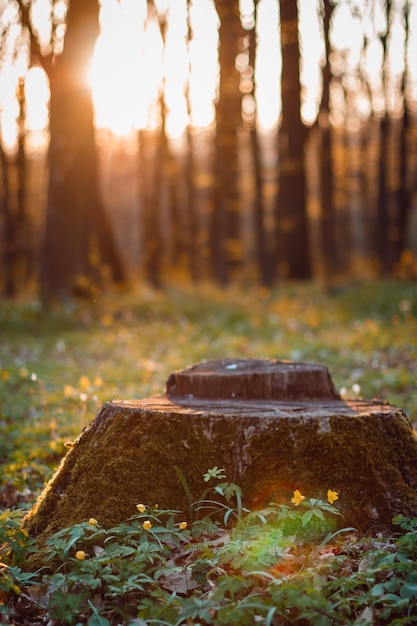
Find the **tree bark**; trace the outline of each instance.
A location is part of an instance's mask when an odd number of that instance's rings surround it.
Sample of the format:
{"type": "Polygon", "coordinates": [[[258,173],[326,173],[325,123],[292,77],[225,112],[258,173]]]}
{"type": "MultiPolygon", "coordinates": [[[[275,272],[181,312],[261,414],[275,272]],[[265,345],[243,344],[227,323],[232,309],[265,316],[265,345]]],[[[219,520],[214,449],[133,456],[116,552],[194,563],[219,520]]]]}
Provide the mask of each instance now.
{"type": "Polygon", "coordinates": [[[388,79],[387,75],[388,55],[388,44],[391,28],[392,0],[386,0],[386,16],[387,26],[386,31],[381,37],[381,41],[383,49],[382,78],[382,87],[384,99],[384,113],[380,123],[379,167],[378,178],[378,188],[377,209],[378,213],[377,236],[377,248],[379,267],[379,272],[383,275],[387,275],[392,268],[393,260],[391,241],[392,234],[390,208],[392,197],[387,180],[392,156],[390,149],[390,135],[392,131],[392,121],[390,118],[388,110],[388,79]]]}
{"type": "MultiPolygon", "coordinates": [[[[272,285],[275,277],[274,258],[273,252],[275,245],[274,237],[271,238],[265,227],[265,206],[263,193],[263,177],[261,153],[257,126],[256,113],[255,110],[253,122],[249,125],[250,142],[252,154],[252,163],[255,193],[253,214],[254,224],[256,257],[258,266],[259,276],[261,284],[268,287],[272,285]]],[[[247,33],[248,43],[249,63],[254,75],[256,63],[256,50],[257,46],[256,27],[256,18],[255,23],[252,29],[247,33]]],[[[252,96],[256,103],[255,92],[255,83],[253,77],[252,96]]],[[[259,0],[255,1],[255,16],[257,15],[257,11],[259,0]]]]}
{"type": "Polygon", "coordinates": [[[216,196],[212,226],[212,244],[213,266],[216,278],[220,284],[225,284],[229,281],[231,269],[240,263],[242,256],[239,252],[240,244],[239,231],[240,201],[238,183],[239,168],[238,163],[238,137],[237,133],[241,120],[241,99],[239,87],[239,74],[235,65],[236,56],[239,50],[239,38],[242,34],[238,2],[234,0],[216,0],[215,4],[220,20],[219,38],[220,92],[216,110],[216,154],[217,158],[216,179],[216,196]]]}
{"type": "Polygon", "coordinates": [[[333,199],[334,189],[334,181],[332,151],[332,131],[330,119],[330,87],[332,78],[330,62],[330,27],[332,14],[335,7],[329,0],[323,0],[323,28],[325,48],[325,59],[322,69],[322,95],[319,112],[320,148],[320,183],[321,205],[320,225],[321,229],[321,243],[324,274],[325,279],[329,280],[335,271],[335,261],[337,261],[335,238],[334,203],[333,199]]]}
{"type": "Polygon", "coordinates": [[[96,148],[94,134],[94,117],[91,90],[87,83],[87,74],[99,28],[99,6],[97,0],[71,0],[68,11],[64,53],[56,57],[53,64],[47,65],[51,93],[50,112],[50,125],[51,139],[49,157],[50,169],[46,220],[41,263],[41,287],[43,295],[47,298],[73,292],[87,295],[97,287],[103,286],[107,279],[122,281],[124,276],[111,229],[99,196],[96,148]]]}
{"type": "Polygon", "coordinates": [[[164,184],[164,169],[166,165],[166,140],[163,127],[155,131],[145,130],[140,131],[140,149],[139,156],[140,174],[139,191],[142,217],[141,223],[142,230],[143,265],[146,278],[153,287],[158,288],[162,287],[161,276],[161,270],[162,244],[160,226],[161,189],[164,184]]]}
{"type": "Polygon", "coordinates": [[[397,248],[395,258],[396,263],[401,262],[402,255],[406,249],[407,233],[407,226],[412,206],[411,200],[412,196],[408,179],[408,165],[410,157],[409,138],[411,128],[410,111],[410,106],[407,93],[407,82],[409,78],[410,67],[408,56],[408,50],[410,35],[410,25],[409,21],[410,13],[410,5],[409,0],[406,0],[403,8],[404,16],[404,29],[405,33],[404,48],[404,68],[401,86],[401,92],[403,103],[403,115],[400,122],[399,157],[400,161],[399,170],[398,201],[398,235],[397,248]]]}
{"type": "Polygon", "coordinates": [[[279,134],[279,188],[276,211],[277,227],[278,273],[284,277],[299,279],[309,279],[312,274],[310,251],[310,241],[307,214],[305,160],[304,150],[306,131],[301,119],[300,59],[298,29],[298,12],[297,3],[293,0],[280,0],[280,21],[282,64],[282,116],[279,134]]]}
{"type": "Polygon", "coordinates": [[[16,235],[17,231],[16,214],[16,210],[13,210],[11,199],[11,193],[9,179],[10,166],[7,158],[2,146],[0,144],[1,174],[2,189],[0,209],[1,208],[0,216],[4,226],[4,249],[2,252],[2,273],[3,293],[9,297],[13,297],[16,293],[16,235]]]}

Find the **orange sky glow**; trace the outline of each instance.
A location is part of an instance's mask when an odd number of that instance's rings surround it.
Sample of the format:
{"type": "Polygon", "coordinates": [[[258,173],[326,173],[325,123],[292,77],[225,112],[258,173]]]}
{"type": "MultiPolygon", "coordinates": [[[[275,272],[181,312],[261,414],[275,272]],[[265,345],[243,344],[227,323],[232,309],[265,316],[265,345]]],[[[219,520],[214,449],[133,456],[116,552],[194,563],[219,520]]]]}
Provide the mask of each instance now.
{"type": "MultiPolygon", "coordinates": [[[[212,0],[192,0],[188,13],[186,0],[157,0],[158,13],[166,17],[165,46],[161,36],[157,15],[147,20],[146,3],[135,0],[101,0],[101,30],[90,68],[86,68],[86,77],[92,86],[97,126],[123,136],[142,128],[157,128],[160,123],[159,102],[163,92],[166,111],[166,133],[173,138],[180,137],[188,125],[198,128],[208,127],[215,122],[215,102],[218,95],[218,33],[219,21],[212,0]]],[[[254,70],[254,96],[252,89],[252,79],[244,52],[237,57],[237,66],[241,73],[243,117],[252,118],[256,110],[258,128],[267,130],[277,127],[280,111],[280,73],[279,4],[277,0],[261,0],[258,5],[257,24],[257,58],[254,70]]],[[[42,68],[27,69],[27,50],[25,45],[14,63],[4,63],[0,68],[0,126],[3,145],[11,150],[17,141],[19,109],[16,95],[20,76],[25,75],[26,127],[44,144],[48,120],[48,83],[42,68]]],[[[348,84],[353,90],[358,87],[354,69],[361,60],[364,29],[371,41],[362,65],[377,95],[381,80],[380,70],[382,50],[376,32],[384,28],[383,13],[374,15],[374,21],[352,17],[345,4],[335,10],[332,34],[334,68],[346,71],[348,84]]],[[[302,115],[308,124],[316,118],[320,93],[323,46],[318,13],[318,0],[300,0],[300,22],[303,96],[302,115]]],[[[32,16],[43,48],[47,53],[51,41],[50,0],[33,0],[32,16]]],[[[398,19],[392,27],[392,50],[389,61],[393,77],[403,70],[404,57],[403,46],[404,30],[398,19]]],[[[53,45],[55,52],[62,50],[65,27],[66,4],[63,0],[54,4],[54,15],[58,26],[53,45]]],[[[242,24],[247,30],[254,25],[254,0],[240,0],[242,24]]],[[[411,33],[409,56],[417,54],[417,7],[412,3],[410,19],[411,33]]],[[[18,13],[11,1],[1,17],[10,21],[15,37],[19,36],[18,13]]],[[[370,104],[365,94],[358,95],[358,110],[361,115],[369,114],[370,104]]],[[[386,104],[375,94],[374,109],[386,104]]],[[[411,85],[415,95],[417,78],[414,74],[411,85]]],[[[395,102],[388,102],[390,108],[395,108],[395,102]]]]}

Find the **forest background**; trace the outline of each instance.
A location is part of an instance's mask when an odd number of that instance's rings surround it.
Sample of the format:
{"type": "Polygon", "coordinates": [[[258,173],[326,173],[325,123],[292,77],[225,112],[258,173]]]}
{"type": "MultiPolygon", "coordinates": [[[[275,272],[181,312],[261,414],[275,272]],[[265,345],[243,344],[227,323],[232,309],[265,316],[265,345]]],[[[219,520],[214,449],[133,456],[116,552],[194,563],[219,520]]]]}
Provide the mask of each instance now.
{"type": "Polygon", "coordinates": [[[2,1],[1,6],[0,112],[1,116],[0,283],[2,292],[10,296],[29,290],[46,298],[69,292],[88,296],[114,282],[131,285],[146,281],[155,286],[201,281],[259,283],[270,286],[282,280],[319,278],[328,284],[353,277],[370,278],[381,276],[415,278],[417,242],[416,209],[416,89],[417,8],[412,0],[314,1],[269,0],[152,2],[73,0],[2,1]]]}
{"type": "MultiPolygon", "coordinates": [[[[377,527],[378,537],[352,535],[330,548],[331,567],[323,571],[322,536],[315,536],[316,547],[288,539],[297,566],[288,588],[293,613],[288,614],[288,596],[259,594],[259,572],[255,572],[256,605],[248,605],[248,588],[233,558],[234,576],[214,576],[217,600],[201,618],[202,588],[178,598],[158,584],[160,574],[148,568],[148,597],[136,577],[128,591],[120,568],[117,593],[103,574],[101,592],[90,586],[93,561],[69,546],[66,574],[37,577],[20,569],[32,549],[20,523],[72,443],[107,399],[142,397],[162,392],[170,372],[205,359],[259,357],[325,362],[343,398],[376,398],[402,407],[417,427],[417,293],[416,112],[417,92],[417,3],[410,0],[258,0],[153,0],[0,0],[0,325],[0,620],[4,623],[57,621],[92,625],[118,623],[121,608],[128,623],[159,622],[179,624],[190,615],[215,624],[252,622],[255,614],[267,623],[360,624],[408,623],[417,611],[415,520],[405,521],[405,541],[377,527]]],[[[122,545],[120,563],[141,573],[122,545]]],[[[273,560],[275,582],[287,571],[273,560]]]]}

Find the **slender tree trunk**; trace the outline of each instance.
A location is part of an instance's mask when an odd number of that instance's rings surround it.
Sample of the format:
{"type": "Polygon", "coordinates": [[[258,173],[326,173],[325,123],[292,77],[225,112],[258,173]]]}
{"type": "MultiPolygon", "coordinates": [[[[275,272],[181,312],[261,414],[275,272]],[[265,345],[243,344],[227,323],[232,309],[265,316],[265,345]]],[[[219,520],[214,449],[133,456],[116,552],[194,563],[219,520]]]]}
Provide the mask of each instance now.
{"type": "MultiPolygon", "coordinates": [[[[274,277],[274,271],[272,255],[268,245],[268,239],[265,230],[265,211],[263,195],[263,180],[261,154],[257,129],[256,116],[256,111],[254,117],[250,124],[249,129],[251,145],[255,193],[254,208],[254,223],[255,237],[256,255],[259,271],[259,276],[261,284],[268,286],[272,284],[274,277]]],[[[250,67],[254,70],[256,63],[256,30],[255,25],[248,33],[249,42],[248,49],[250,67]]],[[[253,84],[252,96],[255,97],[254,90],[255,84],[253,84]]],[[[255,15],[258,3],[257,0],[255,4],[255,15]]]]}
{"type": "Polygon", "coordinates": [[[238,137],[237,132],[241,117],[241,100],[239,88],[239,74],[235,66],[236,56],[239,50],[239,38],[242,34],[238,0],[215,0],[216,8],[221,22],[219,32],[220,88],[220,95],[216,110],[216,122],[217,126],[216,139],[217,162],[216,183],[216,198],[212,226],[212,248],[214,272],[218,281],[222,284],[228,283],[230,270],[240,262],[241,258],[239,251],[241,244],[239,237],[239,223],[240,203],[238,181],[238,137]]]}
{"type": "Polygon", "coordinates": [[[306,131],[301,119],[301,89],[299,72],[300,60],[298,29],[298,9],[296,0],[281,0],[280,5],[281,17],[280,22],[282,61],[282,117],[279,135],[279,189],[277,201],[277,229],[278,271],[281,276],[297,279],[309,279],[312,274],[310,252],[310,243],[306,203],[306,181],[304,148],[306,131]]]}
{"type": "Polygon", "coordinates": [[[378,220],[377,249],[379,261],[379,268],[381,273],[385,274],[389,273],[393,260],[390,251],[390,232],[391,228],[390,224],[389,191],[387,177],[387,165],[390,159],[389,148],[389,137],[391,126],[389,115],[387,108],[388,104],[387,91],[387,73],[386,73],[388,54],[388,43],[390,31],[392,4],[391,0],[386,0],[386,10],[387,30],[381,38],[383,49],[382,88],[384,92],[385,106],[384,114],[380,124],[379,168],[378,181],[378,198],[377,202],[378,214],[378,220]]]}
{"type": "Polygon", "coordinates": [[[409,149],[408,145],[410,128],[410,117],[408,100],[407,95],[407,83],[409,72],[409,62],[407,53],[409,41],[409,21],[410,5],[409,0],[406,0],[404,7],[404,29],[405,33],[404,48],[404,70],[402,80],[401,89],[403,104],[403,115],[400,122],[399,155],[400,162],[399,167],[398,213],[398,245],[395,259],[397,263],[401,261],[402,254],[405,250],[406,246],[406,230],[408,221],[408,217],[411,209],[411,196],[408,178],[408,169],[409,149]]]}
{"type": "Polygon", "coordinates": [[[28,279],[30,272],[29,228],[27,208],[26,177],[26,160],[24,147],[25,141],[25,115],[24,80],[20,78],[18,92],[19,114],[19,131],[16,157],[9,161],[1,147],[1,160],[2,194],[1,198],[2,208],[0,219],[4,225],[5,250],[3,256],[5,271],[4,291],[7,296],[13,297],[21,290],[28,279]]]}
{"type": "Polygon", "coordinates": [[[1,197],[1,209],[0,218],[3,224],[4,230],[4,248],[2,254],[3,291],[6,296],[11,297],[15,296],[16,290],[16,231],[17,227],[15,211],[13,211],[9,178],[10,168],[8,160],[4,151],[0,143],[1,173],[2,194],[1,197]]]}
{"type": "Polygon", "coordinates": [[[201,276],[200,257],[200,236],[197,212],[198,208],[195,190],[195,171],[194,148],[191,134],[189,129],[187,129],[187,153],[184,158],[184,174],[186,186],[185,190],[188,227],[188,242],[187,246],[189,271],[192,282],[197,282],[201,276]]]}
{"type": "Polygon", "coordinates": [[[323,26],[325,49],[325,61],[322,67],[322,95],[319,112],[320,146],[320,184],[321,206],[320,224],[323,266],[325,279],[329,279],[334,274],[336,257],[335,234],[334,205],[333,197],[334,191],[334,183],[332,149],[332,130],[330,120],[330,86],[332,78],[330,63],[330,27],[332,14],[335,7],[329,0],[323,0],[323,26]]]}
{"type": "Polygon", "coordinates": [[[143,264],[146,278],[153,287],[157,288],[161,287],[161,257],[162,251],[159,224],[161,189],[163,182],[163,174],[164,148],[163,129],[156,131],[143,130],[140,134],[140,193],[142,221],[142,234],[143,264]]]}
{"type": "Polygon", "coordinates": [[[96,146],[95,145],[91,91],[87,84],[87,73],[98,32],[99,6],[97,0],[71,0],[68,11],[67,28],[64,52],[48,67],[51,92],[50,118],[51,143],[49,156],[50,168],[47,212],[41,264],[41,286],[43,295],[47,298],[71,291],[86,296],[106,279],[123,280],[124,274],[115,246],[111,229],[99,196],[96,146]]]}

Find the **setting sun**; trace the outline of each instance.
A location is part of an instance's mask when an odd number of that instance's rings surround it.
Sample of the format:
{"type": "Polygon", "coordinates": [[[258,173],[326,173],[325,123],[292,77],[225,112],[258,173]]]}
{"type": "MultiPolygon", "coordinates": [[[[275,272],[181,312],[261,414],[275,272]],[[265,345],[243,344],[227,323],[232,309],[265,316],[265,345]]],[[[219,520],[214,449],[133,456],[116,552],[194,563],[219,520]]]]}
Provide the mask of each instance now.
{"type": "MultiPolygon", "coordinates": [[[[213,0],[158,0],[150,10],[148,3],[135,0],[102,0],[100,14],[101,30],[90,66],[86,71],[93,94],[96,128],[108,130],[115,135],[126,136],[140,129],[158,129],[161,124],[161,106],[163,106],[165,132],[169,138],[180,137],[188,126],[199,128],[209,127],[214,123],[219,81],[218,34],[220,23],[213,0]]],[[[257,43],[255,68],[249,67],[245,51],[236,55],[236,66],[241,73],[242,118],[251,121],[256,114],[258,128],[266,132],[277,127],[281,110],[279,4],[276,0],[260,0],[255,8],[252,0],[240,0],[242,28],[248,30],[256,25],[257,43]]],[[[350,84],[357,92],[357,108],[365,118],[370,114],[369,94],[363,93],[355,70],[363,57],[363,70],[371,87],[373,108],[383,110],[385,103],[381,89],[381,74],[382,50],[380,41],[372,33],[384,28],[383,13],[364,15],[363,23],[343,5],[334,8],[331,37],[334,50],[332,60],[336,74],[343,66],[350,84]],[[365,53],[360,52],[364,33],[370,38],[365,53]]],[[[321,66],[324,53],[318,0],[301,0],[299,22],[301,48],[302,118],[308,124],[312,124],[317,116],[321,90],[321,66]]],[[[22,52],[0,71],[0,118],[2,142],[7,150],[15,149],[19,128],[19,108],[16,96],[19,78],[26,56],[22,52]]],[[[47,128],[49,92],[47,77],[40,67],[28,69],[25,80],[27,131],[39,133],[47,128]]],[[[50,10],[49,0],[37,0],[32,9],[32,17],[42,52],[52,49],[58,54],[63,50],[67,5],[63,0],[54,4],[55,31],[52,45],[48,43],[51,37],[50,10]]],[[[404,67],[404,59],[401,53],[405,28],[395,19],[392,26],[393,44],[389,59],[389,70],[393,86],[404,67]]],[[[416,68],[411,62],[408,69],[411,80],[408,87],[411,93],[417,92],[416,68]]],[[[415,36],[411,36],[408,44],[410,59],[417,45],[415,36]]],[[[387,106],[394,109],[398,106],[391,93],[387,95],[387,106]]],[[[415,23],[417,9],[413,4],[410,8],[410,25],[415,23]]],[[[11,9],[2,15],[13,23],[18,19],[11,9]]],[[[332,94],[337,102],[338,88],[335,84],[332,94]]]]}
{"type": "MultiPolygon", "coordinates": [[[[142,128],[158,128],[162,122],[160,109],[162,93],[165,110],[165,129],[168,137],[179,137],[188,125],[195,127],[209,127],[215,121],[215,104],[218,94],[219,69],[218,58],[218,30],[220,23],[212,0],[192,0],[189,4],[184,0],[156,2],[157,14],[148,13],[146,2],[103,0],[101,4],[100,21],[101,30],[90,66],[86,71],[93,95],[97,128],[105,128],[117,135],[126,135],[142,128]]],[[[276,125],[280,107],[279,74],[280,63],[277,0],[261,0],[258,10],[258,52],[255,74],[258,121],[262,128],[269,128],[276,125]]],[[[35,131],[46,127],[49,92],[46,78],[42,68],[30,69],[26,78],[28,130],[35,131]]],[[[0,76],[3,87],[1,101],[2,139],[10,148],[14,145],[17,135],[17,105],[15,101],[17,69],[12,63],[8,73],[3,70],[0,76]]],[[[47,0],[37,0],[32,12],[42,51],[47,52],[51,29],[49,21],[49,4],[47,0]]],[[[54,18],[57,23],[53,49],[59,55],[64,44],[66,6],[64,1],[54,4],[54,18]]],[[[253,10],[249,3],[242,3],[242,23],[245,28],[253,27],[253,10]]],[[[244,98],[242,104],[243,115],[252,114],[254,105],[242,89],[244,98]]]]}
{"type": "Polygon", "coordinates": [[[210,0],[195,0],[191,3],[188,17],[186,1],[180,1],[160,6],[158,15],[147,15],[144,10],[139,11],[136,0],[127,0],[117,6],[109,0],[103,3],[100,22],[102,31],[97,43],[92,64],[91,77],[96,114],[96,122],[99,127],[107,127],[117,134],[125,134],[141,128],[155,128],[160,125],[160,100],[162,93],[165,107],[167,136],[178,137],[190,123],[195,126],[207,126],[213,122],[214,116],[213,102],[215,98],[218,77],[217,38],[218,19],[210,0]],[[166,24],[164,41],[161,34],[158,17],[166,24]],[[187,43],[188,27],[192,32],[191,41],[187,43]]]}

